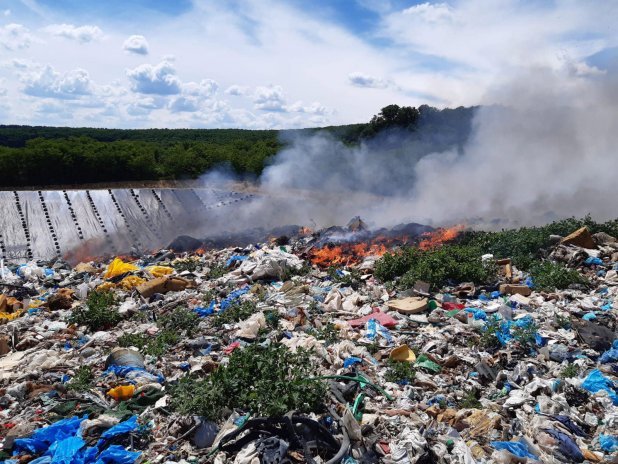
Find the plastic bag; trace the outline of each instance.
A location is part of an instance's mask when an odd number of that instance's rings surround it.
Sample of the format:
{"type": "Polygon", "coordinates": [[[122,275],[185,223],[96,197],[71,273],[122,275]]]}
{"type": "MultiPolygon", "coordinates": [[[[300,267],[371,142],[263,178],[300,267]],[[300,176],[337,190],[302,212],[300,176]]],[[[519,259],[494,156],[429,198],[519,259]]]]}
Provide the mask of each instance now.
{"type": "Polygon", "coordinates": [[[229,293],[229,295],[225,299],[221,301],[220,306],[220,311],[224,311],[231,306],[243,295],[249,292],[250,288],[248,285],[242,288],[229,293]]]}
{"type": "Polygon", "coordinates": [[[599,358],[599,362],[602,364],[605,364],[613,362],[618,362],[618,349],[614,348],[611,348],[603,353],[599,358]]]}
{"type": "Polygon", "coordinates": [[[112,427],[107,430],[102,434],[100,439],[97,443],[98,448],[108,440],[109,440],[117,436],[126,434],[132,432],[138,428],[137,418],[136,414],[126,421],[120,423],[112,427]]]}
{"type": "Polygon", "coordinates": [[[529,458],[537,460],[539,458],[531,453],[528,449],[527,445],[523,443],[519,442],[502,442],[496,441],[490,443],[492,447],[498,450],[506,450],[511,453],[521,458],[529,458]]]}
{"type": "Polygon", "coordinates": [[[162,277],[173,273],[174,272],[174,268],[166,266],[162,266],[154,265],[153,266],[149,266],[144,269],[150,274],[155,277],[162,277]]]}
{"type": "Polygon", "coordinates": [[[61,420],[49,426],[36,430],[29,438],[15,439],[13,450],[17,453],[25,451],[30,453],[39,454],[48,450],[49,447],[56,442],[75,436],[82,422],[87,419],[87,414],[80,418],[76,416],[71,418],[61,420]]]}
{"type": "Polygon", "coordinates": [[[602,449],[607,452],[611,452],[618,451],[618,438],[608,435],[600,434],[599,439],[599,443],[602,449]]]}
{"type": "Polygon", "coordinates": [[[612,400],[614,405],[618,405],[618,386],[611,380],[605,377],[599,370],[595,369],[585,379],[581,386],[585,389],[593,393],[595,393],[602,390],[607,392],[609,396],[612,400]]]}
{"type": "Polygon", "coordinates": [[[132,464],[141,456],[141,452],[133,452],[125,450],[122,446],[118,445],[111,445],[105,450],[101,453],[95,463],[96,464],[132,464]]]}
{"type": "Polygon", "coordinates": [[[81,437],[73,436],[56,443],[48,450],[53,452],[52,464],[71,464],[78,453],[85,445],[84,441],[81,437]]]}
{"type": "Polygon", "coordinates": [[[109,264],[104,276],[105,280],[125,273],[139,270],[140,268],[132,264],[123,262],[120,258],[116,258],[109,264]]]}
{"type": "Polygon", "coordinates": [[[580,449],[574,440],[568,435],[558,430],[552,429],[543,429],[543,431],[550,435],[559,441],[558,452],[568,459],[568,462],[583,462],[585,459],[580,449]]]}

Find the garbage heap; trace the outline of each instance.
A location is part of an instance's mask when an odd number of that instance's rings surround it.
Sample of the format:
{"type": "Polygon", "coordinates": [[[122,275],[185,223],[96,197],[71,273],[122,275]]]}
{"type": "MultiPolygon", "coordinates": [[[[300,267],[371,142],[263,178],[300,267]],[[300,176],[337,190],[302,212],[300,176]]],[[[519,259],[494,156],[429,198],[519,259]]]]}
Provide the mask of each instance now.
{"type": "Polygon", "coordinates": [[[615,238],[580,230],[570,237],[556,237],[544,260],[550,266],[560,265],[582,277],[562,290],[541,288],[508,259],[488,255],[476,257],[493,270],[487,282],[452,282],[439,286],[419,280],[408,285],[379,279],[373,274],[382,261],[370,256],[349,267],[320,267],[303,258],[312,237],[227,249],[178,254],[163,250],[156,254],[69,265],[61,260],[2,266],[0,306],[0,431],[4,463],[131,463],[135,462],[308,463],[527,463],[618,462],[618,344],[616,337],[618,294],[618,243],[615,238]]]}

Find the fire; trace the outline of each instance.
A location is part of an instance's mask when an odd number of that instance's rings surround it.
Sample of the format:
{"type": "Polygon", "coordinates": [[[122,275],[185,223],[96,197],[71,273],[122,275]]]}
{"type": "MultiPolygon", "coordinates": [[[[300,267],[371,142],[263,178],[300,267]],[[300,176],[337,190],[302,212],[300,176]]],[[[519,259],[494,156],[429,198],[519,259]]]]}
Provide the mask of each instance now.
{"type": "Polygon", "coordinates": [[[422,239],[419,243],[418,247],[423,250],[426,250],[438,247],[447,242],[454,240],[465,227],[462,223],[449,228],[439,228],[432,232],[429,232],[422,235],[422,239]]]}
{"type": "Polygon", "coordinates": [[[200,256],[204,255],[206,252],[207,251],[203,248],[199,248],[195,250],[195,254],[199,255],[200,256]]]}
{"type": "Polygon", "coordinates": [[[379,243],[345,243],[345,244],[334,246],[328,246],[318,249],[314,249],[310,251],[310,259],[312,263],[321,267],[338,266],[345,266],[357,264],[363,261],[365,257],[372,256],[383,256],[387,251],[386,245],[379,243]]]}

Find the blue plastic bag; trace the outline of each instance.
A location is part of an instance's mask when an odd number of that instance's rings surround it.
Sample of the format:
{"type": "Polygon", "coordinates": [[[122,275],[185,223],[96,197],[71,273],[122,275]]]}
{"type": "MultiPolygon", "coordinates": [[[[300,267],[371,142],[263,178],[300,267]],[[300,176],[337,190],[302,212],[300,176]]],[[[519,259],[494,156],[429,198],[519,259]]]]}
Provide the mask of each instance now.
{"type": "Polygon", "coordinates": [[[589,321],[597,319],[597,317],[595,313],[593,312],[588,312],[581,318],[584,320],[589,321]]]}
{"type": "Polygon", "coordinates": [[[614,348],[611,348],[603,353],[599,358],[599,362],[602,364],[605,364],[613,362],[618,362],[618,349],[614,348]]]}
{"type": "Polygon", "coordinates": [[[355,357],[349,357],[344,360],[344,364],[343,367],[347,369],[355,364],[360,363],[362,363],[363,360],[361,358],[355,357]]]}
{"type": "Polygon", "coordinates": [[[464,311],[473,315],[474,320],[487,320],[487,314],[483,310],[476,308],[465,308],[464,311]]]}
{"type": "Polygon", "coordinates": [[[101,436],[101,438],[98,443],[99,444],[114,437],[132,432],[138,428],[137,418],[136,414],[129,419],[114,426],[105,431],[101,436]]]}
{"type": "Polygon", "coordinates": [[[607,392],[609,396],[612,400],[614,405],[618,405],[618,386],[611,380],[605,377],[599,370],[595,369],[588,375],[582,384],[582,388],[593,393],[595,393],[602,390],[607,392]]]}
{"type": "Polygon", "coordinates": [[[87,419],[87,414],[80,418],[76,416],[71,418],[61,420],[49,426],[37,430],[28,438],[16,439],[13,446],[14,454],[18,454],[21,452],[28,452],[34,454],[40,454],[48,450],[51,445],[67,438],[74,437],[79,429],[81,423],[87,419]]]}
{"type": "Polygon", "coordinates": [[[249,292],[250,288],[248,285],[242,288],[229,293],[228,297],[221,301],[220,306],[220,311],[224,311],[231,306],[243,295],[249,292]]]}
{"type": "Polygon", "coordinates": [[[195,312],[201,317],[205,317],[213,314],[215,309],[216,301],[212,300],[209,305],[208,307],[198,307],[194,308],[194,312],[195,312]]]}
{"type": "Polygon", "coordinates": [[[248,256],[240,255],[232,255],[226,262],[226,267],[230,267],[234,262],[240,262],[244,261],[248,259],[248,256]]]}
{"type": "Polygon", "coordinates": [[[602,449],[607,452],[611,452],[618,451],[618,438],[608,435],[600,434],[599,439],[599,443],[602,449]]]}
{"type": "Polygon", "coordinates": [[[585,261],[584,263],[589,266],[594,265],[602,265],[603,263],[603,262],[600,258],[594,257],[588,257],[585,261]]]}
{"type": "Polygon", "coordinates": [[[367,332],[366,337],[371,340],[375,340],[379,335],[386,339],[389,345],[393,343],[392,337],[390,333],[387,328],[382,325],[375,319],[369,319],[366,324],[367,332]]]}
{"type": "Polygon", "coordinates": [[[515,455],[521,458],[525,458],[538,459],[538,457],[531,453],[528,448],[526,444],[521,442],[503,442],[495,441],[490,443],[492,447],[498,450],[506,450],[515,455]]]}
{"type": "Polygon", "coordinates": [[[71,464],[78,453],[85,445],[84,440],[77,436],[70,437],[56,443],[50,447],[49,452],[53,452],[52,464],[71,464]]]}
{"type": "Polygon", "coordinates": [[[111,445],[105,450],[101,453],[95,463],[96,464],[132,464],[141,456],[141,452],[133,452],[125,450],[122,446],[118,445],[111,445]]]}

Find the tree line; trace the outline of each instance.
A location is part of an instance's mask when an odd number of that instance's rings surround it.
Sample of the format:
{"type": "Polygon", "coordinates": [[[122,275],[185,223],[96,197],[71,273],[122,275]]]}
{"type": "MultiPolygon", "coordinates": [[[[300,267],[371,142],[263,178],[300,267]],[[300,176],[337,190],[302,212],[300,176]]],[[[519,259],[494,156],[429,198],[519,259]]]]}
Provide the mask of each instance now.
{"type": "Polygon", "coordinates": [[[4,174],[0,179],[0,188],[121,181],[188,179],[195,178],[217,166],[226,165],[241,176],[259,176],[267,164],[295,133],[309,135],[318,131],[325,131],[347,144],[369,143],[381,134],[394,130],[406,131],[429,151],[435,146],[448,146],[462,144],[470,130],[473,108],[463,108],[440,110],[424,105],[418,108],[389,105],[383,109],[367,123],[309,129],[280,131],[272,130],[212,129],[143,129],[139,130],[0,125],[0,171],[4,174]]]}

